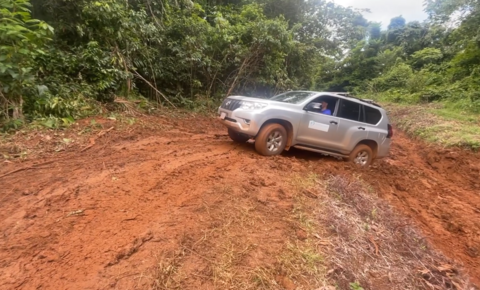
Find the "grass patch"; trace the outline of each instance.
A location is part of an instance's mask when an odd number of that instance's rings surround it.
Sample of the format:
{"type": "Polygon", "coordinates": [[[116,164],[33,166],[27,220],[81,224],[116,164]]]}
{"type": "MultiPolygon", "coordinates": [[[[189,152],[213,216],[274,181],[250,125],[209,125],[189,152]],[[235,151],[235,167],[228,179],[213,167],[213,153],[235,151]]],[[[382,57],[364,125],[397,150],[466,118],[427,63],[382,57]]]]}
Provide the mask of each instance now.
{"type": "Polygon", "coordinates": [[[326,185],[317,189],[322,210],[319,215],[319,221],[328,228],[329,239],[332,245],[327,256],[330,269],[330,277],[339,289],[471,289],[467,278],[462,276],[453,262],[448,260],[438,253],[431,249],[420,233],[406,220],[395,213],[389,205],[368,190],[362,180],[358,178],[343,176],[329,176],[325,181],[326,185]]]}
{"type": "Polygon", "coordinates": [[[307,190],[315,186],[317,182],[319,176],[314,173],[309,173],[304,176],[302,175],[294,175],[290,181],[290,184],[298,191],[307,190]]]}
{"type": "Polygon", "coordinates": [[[480,150],[480,119],[478,115],[470,114],[453,110],[436,105],[420,106],[410,106],[395,104],[384,104],[384,107],[387,109],[392,120],[397,126],[408,134],[412,136],[418,137],[428,142],[434,143],[446,147],[458,147],[475,151],[480,150]]]}
{"type": "Polygon", "coordinates": [[[300,289],[324,289],[329,283],[327,277],[327,269],[324,254],[319,245],[323,243],[327,243],[326,239],[321,238],[323,229],[316,217],[320,209],[316,202],[312,202],[315,198],[313,192],[320,184],[318,175],[314,173],[293,175],[289,182],[292,187],[295,190],[293,214],[290,221],[296,230],[296,239],[289,241],[278,258],[280,266],[278,272],[292,280],[297,282],[300,289]]]}
{"type": "Polygon", "coordinates": [[[163,255],[154,270],[148,277],[150,289],[184,289],[194,285],[204,289],[323,289],[327,290],[340,289],[370,290],[379,289],[470,289],[471,285],[455,264],[430,248],[422,235],[403,218],[396,214],[387,203],[380,199],[372,188],[358,176],[330,176],[322,177],[312,173],[292,175],[283,185],[282,190],[292,190],[293,208],[286,210],[278,210],[263,199],[257,200],[258,195],[273,188],[257,186],[254,193],[244,194],[241,187],[219,184],[205,195],[202,212],[205,223],[201,233],[188,233],[171,254],[163,255]]]}
{"type": "Polygon", "coordinates": [[[205,223],[201,233],[187,233],[172,251],[160,255],[156,266],[143,276],[150,289],[185,289],[195,285],[202,289],[262,289],[267,290],[288,289],[320,289],[327,285],[325,259],[318,245],[318,222],[310,199],[303,194],[302,190],[316,187],[318,178],[314,173],[304,176],[295,176],[285,184],[284,190],[293,190],[295,194],[293,209],[287,210],[272,209],[264,199],[258,199],[258,194],[265,194],[267,187],[255,186],[255,193],[243,194],[242,187],[226,184],[218,184],[206,192],[199,213],[203,213],[205,223]]]}
{"type": "Polygon", "coordinates": [[[180,250],[175,252],[162,254],[161,256],[157,258],[158,262],[157,263],[153,270],[152,275],[151,290],[175,289],[182,289],[181,281],[185,278],[178,277],[178,271],[181,265],[183,259],[186,253],[182,250],[180,250]]]}
{"type": "Polygon", "coordinates": [[[459,111],[454,110],[446,108],[430,108],[432,109],[428,109],[428,112],[440,117],[445,120],[450,121],[455,121],[465,123],[469,123],[478,124],[480,121],[480,116],[470,113],[459,111]]]}

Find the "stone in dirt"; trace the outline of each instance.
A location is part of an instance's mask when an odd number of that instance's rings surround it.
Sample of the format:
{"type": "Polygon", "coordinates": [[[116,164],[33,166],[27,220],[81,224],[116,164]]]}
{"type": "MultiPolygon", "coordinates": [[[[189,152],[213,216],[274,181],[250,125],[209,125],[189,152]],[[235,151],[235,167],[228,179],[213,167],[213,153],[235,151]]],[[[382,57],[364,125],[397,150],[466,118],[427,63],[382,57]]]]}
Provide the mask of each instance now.
{"type": "Polygon", "coordinates": [[[276,277],[277,283],[278,283],[282,286],[287,290],[294,290],[297,288],[293,281],[287,277],[285,276],[278,276],[276,277]]]}

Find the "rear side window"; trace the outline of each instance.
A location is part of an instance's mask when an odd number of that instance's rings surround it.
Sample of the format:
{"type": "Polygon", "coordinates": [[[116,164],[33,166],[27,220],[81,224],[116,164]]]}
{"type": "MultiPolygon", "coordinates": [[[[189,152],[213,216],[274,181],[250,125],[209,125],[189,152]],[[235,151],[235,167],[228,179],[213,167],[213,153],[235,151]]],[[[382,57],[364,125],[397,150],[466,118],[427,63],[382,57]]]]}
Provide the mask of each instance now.
{"type": "Polygon", "coordinates": [[[360,121],[362,117],[362,121],[363,121],[363,117],[361,113],[361,109],[360,104],[346,100],[342,99],[340,103],[340,107],[337,114],[337,117],[343,118],[355,121],[360,121]]]}
{"type": "Polygon", "coordinates": [[[375,125],[376,124],[381,120],[382,116],[381,112],[378,110],[374,108],[368,106],[364,106],[365,112],[365,122],[369,124],[375,125]]]}

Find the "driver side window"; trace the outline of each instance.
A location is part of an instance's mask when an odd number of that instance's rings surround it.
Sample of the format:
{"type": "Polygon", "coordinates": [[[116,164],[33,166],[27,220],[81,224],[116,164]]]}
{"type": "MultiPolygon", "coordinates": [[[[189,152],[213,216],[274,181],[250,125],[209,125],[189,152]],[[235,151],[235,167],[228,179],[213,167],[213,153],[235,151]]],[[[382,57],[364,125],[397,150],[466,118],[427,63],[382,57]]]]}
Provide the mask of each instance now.
{"type": "Polygon", "coordinates": [[[334,97],[326,96],[321,96],[311,101],[308,105],[307,103],[306,109],[307,111],[312,112],[324,114],[331,115],[333,116],[335,111],[338,99],[334,97]],[[325,102],[326,103],[326,107],[321,103],[325,102]]]}

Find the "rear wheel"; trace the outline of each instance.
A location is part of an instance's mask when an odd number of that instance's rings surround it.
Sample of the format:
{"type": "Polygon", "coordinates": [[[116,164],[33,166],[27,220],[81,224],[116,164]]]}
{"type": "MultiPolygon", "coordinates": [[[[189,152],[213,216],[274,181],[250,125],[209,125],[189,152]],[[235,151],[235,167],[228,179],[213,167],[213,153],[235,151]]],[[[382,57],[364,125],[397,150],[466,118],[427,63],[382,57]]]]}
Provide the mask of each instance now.
{"type": "Polygon", "coordinates": [[[287,133],[285,128],[281,125],[276,123],[271,123],[273,124],[268,124],[263,127],[260,132],[257,136],[255,140],[255,147],[256,151],[262,155],[268,156],[277,155],[282,153],[286,146],[287,138],[287,133]]]}
{"type": "Polygon", "coordinates": [[[360,167],[366,167],[370,165],[372,163],[373,159],[373,151],[369,146],[364,144],[360,144],[352,151],[349,157],[349,161],[360,167]]]}
{"type": "Polygon", "coordinates": [[[228,134],[232,141],[239,143],[243,143],[247,142],[250,138],[249,136],[239,133],[231,129],[228,129],[228,134]]]}

